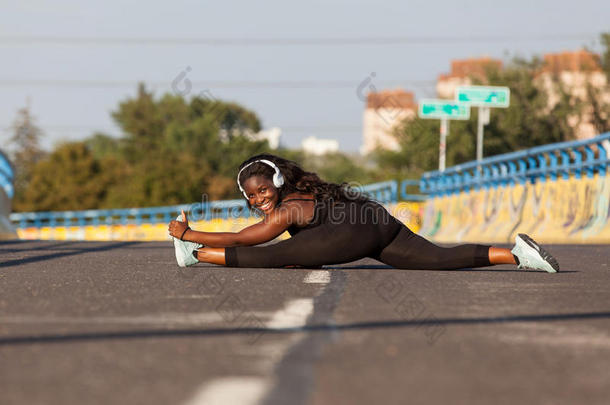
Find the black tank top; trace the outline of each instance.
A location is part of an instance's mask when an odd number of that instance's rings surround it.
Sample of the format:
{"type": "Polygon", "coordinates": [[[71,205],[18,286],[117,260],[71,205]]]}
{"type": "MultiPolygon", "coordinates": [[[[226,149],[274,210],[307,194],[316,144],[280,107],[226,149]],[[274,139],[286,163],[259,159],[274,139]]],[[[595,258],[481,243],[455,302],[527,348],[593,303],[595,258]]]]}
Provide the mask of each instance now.
{"type": "Polygon", "coordinates": [[[320,204],[317,200],[313,199],[301,198],[292,198],[281,201],[279,205],[282,203],[289,201],[315,201],[314,214],[312,219],[305,226],[299,227],[294,224],[290,226],[287,230],[292,237],[297,233],[304,229],[310,228],[319,225],[323,222],[323,213],[321,209],[325,204],[320,204]]]}
{"type": "MultiPolygon", "coordinates": [[[[370,224],[379,231],[380,238],[386,240],[387,243],[397,234],[400,229],[404,225],[387,211],[387,209],[377,202],[372,200],[361,200],[343,201],[335,204],[331,200],[299,199],[293,200],[315,201],[314,216],[305,226],[299,227],[293,224],[286,230],[293,236],[303,230],[311,228],[327,223],[334,223],[339,225],[345,222],[351,222],[354,224],[370,224]]],[[[289,201],[294,199],[288,199],[283,201],[289,201]]]]}

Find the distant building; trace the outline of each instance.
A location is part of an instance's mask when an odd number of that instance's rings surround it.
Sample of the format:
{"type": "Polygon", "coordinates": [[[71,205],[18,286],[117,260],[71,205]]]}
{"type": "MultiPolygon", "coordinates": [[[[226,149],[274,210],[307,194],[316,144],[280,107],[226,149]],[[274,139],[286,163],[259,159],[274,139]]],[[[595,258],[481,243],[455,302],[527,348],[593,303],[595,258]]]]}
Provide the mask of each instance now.
{"type": "Polygon", "coordinates": [[[313,136],[309,136],[303,140],[301,146],[303,150],[307,153],[315,155],[323,155],[327,153],[331,153],[339,151],[339,142],[334,139],[320,139],[313,136]]]}
{"type": "Polygon", "coordinates": [[[280,144],[280,139],[282,134],[281,129],[276,127],[273,127],[267,130],[262,130],[256,133],[250,129],[240,130],[242,129],[235,129],[230,133],[225,129],[220,129],[219,134],[220,139],[224,142],[228,142],[231,137],[238,136],[243,136],[250,140],[255,141],[267,140],[271,149],[277,149],[280,144]]]}
{"type": "Polygon", "coordinates": [[[266,130],[262,130],[255,134],[251,135],[251,139],[258,140],[267,140],[271,149],[277,149],[280,144],[280,140],[282,133],[281,129],[277,127],[273,127],[266,130]]]}
{"type": "Polygon", "coordinates": [[[367,99],[367,105],[363,117],[363,144],[360,151],[363,155],[371,152],[378,147],[391,150],[400,150],[398,142],[392,134],[393,130],[402,120],[415,117],[417,108],[413,93],[400,89],[388,90],[368,94],[367,99]]]}
{"type": "Polygon", "coordinates": [[[486,72],[490,69],[502,69],[502,61],[486,57],[481,58],[474,58],[459,60],[453,60],[451,63],[451,72],[447,74],[443,74],[439,75],[436,87],[438,97],[445,99],[455,99],[455,91],[458,86],[467,85],[472,85],[472,77],[485,81],[486,77],[486,72]]]}
{"type": "MultiPolygon", "coordinates": [[[[587,100],[587,90],[589,86],[596,89],[605,89],[607,85],[607,78],[601,67],[599,55],[583,50],[578,51],[544,54],[543,67],[535,79],[546,91],[548,95],[548,107],[549,111],[559,100],[558,83],[572,96],[582,100],[587,100]]],[[[576,131],[577,138],[586,139],[598,135],[596,128],[590,122],[593,109],[591,105],[585,102],[583,109],[580,114],[575,114],[569,118],[569,123],[576,131]]],[[[606,89],[602,96],[610,104],[610,94],[606,89]]]]}

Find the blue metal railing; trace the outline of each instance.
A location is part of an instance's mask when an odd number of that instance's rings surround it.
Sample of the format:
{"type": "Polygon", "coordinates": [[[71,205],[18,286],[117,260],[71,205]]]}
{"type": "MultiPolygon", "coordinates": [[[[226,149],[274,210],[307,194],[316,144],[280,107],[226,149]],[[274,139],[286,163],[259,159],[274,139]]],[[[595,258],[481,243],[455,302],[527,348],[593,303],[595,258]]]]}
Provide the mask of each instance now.
{"type": "Polygon", "coordinates": [[[443,172],[435,171],[424,173],[420,181],[420,187],[421,191],[433,197],[452,194],[473,189],[496,187],[502,185],[524,184],[528,181],[532,183],[538,181],[555,180],[560,177],[566,179],[572,175],[576,178],[581,178],[583,174],[590,178],[597,172],[600,176],[605,176],[610,161],[609,157],[610,149],[610,131],[591,139],[558,143],[535,147],[530,149],[491,157],[484,159],[480,162],[473,161],[451,167],[443,172]]]}
{"type": "Polygon", "coordinates": [[[360,190],[365,194],[366,194],[371,198],[379,202],[384,204],[393,203],[397,201],[398,195],[398,186],[397,181],[393,180],[381,182],[363,186],[360,190]]]}
{"type": "Polygon", "coordinates": [[[408,193],[407,188],[410,187],[416,187],[419,189],[420,185],[420,181],[418,180],[406,179],[401,181],[400,186],[400,193],[402,200],[411,201],[425,201],[427,197],[426,195],[418,194],[412,194],[408,193]]]}
{"type": "MultiPolygon", "coordinates": [[[[178,216],[182,210],[189,213],[190,220],[201,220],[237,218],[245,218],[255,215],[253,211],[249,211],[245,199],[225,200],[159,207],[120,209],[69,211],[11,213],[10,218],[14,225],[20,228],[35,227],[82,226],[90,225],[145,224],[167,223],[178,216]]],[[[363,186],[358,191],[366,194],[378,201],[385,204],[396,202],[398,195],[398,185],[396,181],[387,181],[363,186]]]]}
{"type": "Polygon", "coordinates": [[[4,153],[0,151],[0,188],[3,189],[9,199],[12,199],[14,192],[14,172],[12,167],[8,159],[4,153]]]}
{"type": "Polygon", "coordinates": [[[249,213],[245,201],[239,200],[226,200],[210,202],[157,207],[121,209],[68,211],[32,212],[10,214],[10,219],[14,225],[20,228],[33,227],[39,228],[44,227],[71,226],[133,224],[138,225],[146,223],[150,224],[167,223],[178,216],[182,210],[189,213],[190,219],[195,220],[218,218],[229,218],[248,217],[249,213]]]}

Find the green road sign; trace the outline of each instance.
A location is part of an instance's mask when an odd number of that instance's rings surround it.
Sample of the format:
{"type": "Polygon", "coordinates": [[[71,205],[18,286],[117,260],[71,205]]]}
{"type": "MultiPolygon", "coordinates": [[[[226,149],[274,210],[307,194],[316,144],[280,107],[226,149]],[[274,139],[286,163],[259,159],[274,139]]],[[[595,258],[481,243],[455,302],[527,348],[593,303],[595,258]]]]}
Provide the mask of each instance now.
{"type": "Polygon", "coordinates": [[[464,120],[470,119],[470,105],[454,101],[446,100],[421,100],[419,104],[419,112],[418,114],[420,118],[431,119],[441,119],[464,120]]]}
{"type": "Polygon", "coordinates": [[[472,106],[487,107],[496,107],[505,108],[509,106],[510,96],[510,90],[508,87],[494,86],[459,86],[456,90],[456,101],[464,103],[467,103],[472,106]]]}

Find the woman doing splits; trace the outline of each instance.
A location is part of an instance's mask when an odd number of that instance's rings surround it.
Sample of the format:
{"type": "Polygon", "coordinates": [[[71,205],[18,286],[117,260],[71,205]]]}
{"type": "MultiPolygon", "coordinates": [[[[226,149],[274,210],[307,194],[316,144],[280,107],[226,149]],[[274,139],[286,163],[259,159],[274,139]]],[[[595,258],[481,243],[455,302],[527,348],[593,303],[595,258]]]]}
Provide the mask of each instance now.
{"type": "Polygon", "coordinates": [[[304,171],[294,162],[269,154],[263,154],[250,158],[241,164],[237,177],[237,183],[247,202],[248,208],[258,210],[263,216],[261,221],[238,232],[204,232],[190,229],[185,212],[169,224],[169,233],[173,237],[178,265],[184,267],[203,262],[232,267],[317,267],[354,261],[368,256],[398,269],[455,269],[488,266],[498,264],[514,264],[523,269],[543,270],[553,274],[559,270],[558,262],[526,234],[518,234],[513,250],[478,244],[464,244],[453,247],[440,247],[414,233],[378,203],[353,190],[345,182],[341,185],[322,181],[317,174],[304,171]],[[286,231],[290,232],[291,238],[264,246],[256,246],[272,240],[286,231]]]}

